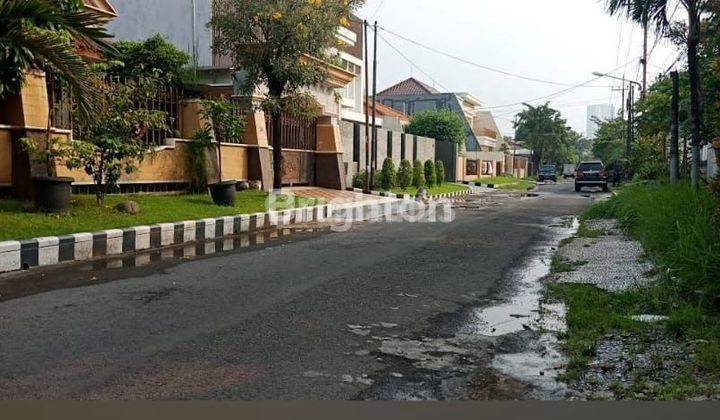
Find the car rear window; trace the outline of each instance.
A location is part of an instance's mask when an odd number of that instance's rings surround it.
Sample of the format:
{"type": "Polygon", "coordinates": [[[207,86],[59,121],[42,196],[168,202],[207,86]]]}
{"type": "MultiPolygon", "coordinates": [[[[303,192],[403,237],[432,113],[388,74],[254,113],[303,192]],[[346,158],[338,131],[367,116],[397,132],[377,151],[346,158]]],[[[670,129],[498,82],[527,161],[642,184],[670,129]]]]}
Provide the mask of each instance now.
{"type": "Polygon", "coordinates": [[[602,163],[583,163],[578,166],[578,171],[601,171],[605,168],[604,167],[602,163]]]}
{"type": "Polygon", "coordinates": [[[555,171],[556,169],[556,167],[552,165],[544,165],[539,169],[542,171],[555,171]]]}

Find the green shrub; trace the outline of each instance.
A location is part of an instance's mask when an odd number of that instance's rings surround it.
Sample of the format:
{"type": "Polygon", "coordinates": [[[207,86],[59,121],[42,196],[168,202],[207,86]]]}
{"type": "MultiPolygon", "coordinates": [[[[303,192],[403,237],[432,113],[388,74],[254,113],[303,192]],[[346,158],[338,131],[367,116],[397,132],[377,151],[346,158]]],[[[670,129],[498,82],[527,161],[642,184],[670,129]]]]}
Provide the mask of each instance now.
{"type": "Polygon", "coordinates": [[[399,169],[397,176],[397,185],[400,189],[404,191],[413,184],[413,167],[410,161],[406,160],[402,160],[399,169]]]}
{"type": "Polygon", "coordinates": [[[397,176],[395,166],[393,160],[389,158],[385,158],[380,176],[380,184],[383,190],[389,191],[393,189],[396,185],[397,179],[396,181],[397,176]]]}
{"type": "Polygon", "coordinates": [[[426,186],[426,180],[424,174],[423,164],[419,161],[415,161],[413,169],[413,186],[419,189],[426,186]]]}
{"type": "Polygon", "coordinates": [[[436,176],[435,165],[432,160],[427,160],[424,165],[424,172],[426,183],[429,187],[433,187],[436,182],[436,176]]]}
{"type": "Polygon", "coordinates": [[[352,185],[353,183],[353,188],[364,189],[367,187],[367,183],[368,175],[366,171],[362,170],[354,175],[353,178],[352,185]]]}
{"type": "Polygon", "coordinates": [[[444,163],[443,162],[438,160],[435,165],[436,175],[436,183],[438,186],[442,186],[445,182],[446,178],[445,173],[444,163]]]}

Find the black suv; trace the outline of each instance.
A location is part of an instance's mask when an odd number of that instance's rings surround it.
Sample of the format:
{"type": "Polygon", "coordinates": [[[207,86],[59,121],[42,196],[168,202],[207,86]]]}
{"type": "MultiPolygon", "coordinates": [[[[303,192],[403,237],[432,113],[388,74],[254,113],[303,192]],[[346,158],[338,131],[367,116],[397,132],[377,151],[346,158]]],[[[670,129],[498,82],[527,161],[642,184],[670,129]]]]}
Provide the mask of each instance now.
{"type": "Polygon", "coordinates": [[[576,169],[575,184],[575,191],[580,192],[583,187],[601,187],[605,193],[610,191],[609,182],[611,182],[608,171],[606,169],[603,163],[599,161],[586,161],[580,163],[576,169]]]}
{"type": "Polygon", "coordinates": [[[550,180],[550,181],[557,182],[558,178],[557,177],[557,167],[554,165],[543,165],[539,167],[538,178],[538,182],[542,182],[550,180]]]}

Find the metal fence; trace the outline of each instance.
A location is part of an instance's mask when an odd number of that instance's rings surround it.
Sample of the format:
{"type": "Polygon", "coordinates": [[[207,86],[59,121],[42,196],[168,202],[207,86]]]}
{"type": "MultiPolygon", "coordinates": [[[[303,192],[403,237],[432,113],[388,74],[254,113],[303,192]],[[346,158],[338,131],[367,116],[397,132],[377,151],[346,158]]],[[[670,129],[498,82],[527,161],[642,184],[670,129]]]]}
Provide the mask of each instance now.
{"type": "MultiPolygon", "coordinates": [[[[149,100],[136,99],[133,105],[135,109],[143,109],[151,111],[160,111],[165,113],[167,129],[150,129],[142,140],[144,145],[148,147],[164,145],[166,139],[178,136],[181,126],[180,114],[181,115],[180,105],[184,95],[183,89],[169,84],[160,84],[154,97],[149,100]]],[[[73,121],[72,112],[72,100],[70,90],[56,83],[51,75],[47,76],[49,105],[52,110],[51,115],[52,127],[67,129],[73,129],[75,138],[82,138],[83,134],[81,128],[73,121]]],[[[114,76],[109,76],[104,79],[109,83],[128,83],[127,79],[114,76]]]]}
{"type": "MultiPolygon", "coordinates": [[[[287,149],[315,151],[317,147],[317,126],[316,121],[305,121],[286,116],[281,116],[282,132],[282,148],[287,149]]],[[[269,115],[266,115],[266,123],[269,143],[273,146],[274,132],[273,118],[269,115]]]]}

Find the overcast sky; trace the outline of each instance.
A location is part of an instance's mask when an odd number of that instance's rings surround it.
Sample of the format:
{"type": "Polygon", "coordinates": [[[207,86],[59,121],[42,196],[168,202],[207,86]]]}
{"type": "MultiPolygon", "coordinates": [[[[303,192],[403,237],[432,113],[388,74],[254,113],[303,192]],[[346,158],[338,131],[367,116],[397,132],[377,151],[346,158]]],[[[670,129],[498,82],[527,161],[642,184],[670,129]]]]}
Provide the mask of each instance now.
{"type": "MultiPolygon", "coordinates": [[[[603,0],[368,0],[359,15],[409,39],[475,63],[512,73],[553,82],[579,84],[591,80],[593,71],[608,72],[630,61],[630,65],[616,71],[615,75],[641,80],[639,59],[642,53],[642,31],[639,27],[605,13],[603,0]]],[[[521,106],[504,106],[552,94],[569,88],[563,86],[527,81],[481,69],[432,52],[387,33],[379,32],[420,69],[416,68],[381,40],[379,50],[378,91],[412,75],[443,91],[468,92],[480,98],[487,107],[503,107],[492,109],[504,134],[513,135],[511,119],[521,106]]],[[[586,130],[586,105],[612,102],[617,109],[620,105],[620,92],[613,93],[609,85],[621,85],[608,79],[601,79],[590,84],[598,87],[574,89],[551,100],[551,104],[562,112],[574,129],[584,134],[586,130]]],[[[650,80],[663,71],[677,58],[678,50],[661,40],[656,46],[649,61],[650,80]]],[[[650,48],[655,44],[655,36],[650,34],[650,48]]],[[[677,15],[684,13],[681,7],[677,15]]]]}

